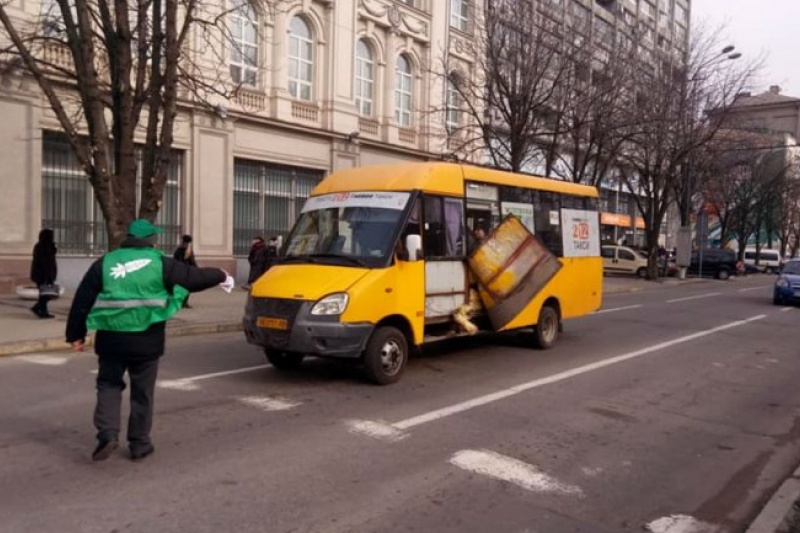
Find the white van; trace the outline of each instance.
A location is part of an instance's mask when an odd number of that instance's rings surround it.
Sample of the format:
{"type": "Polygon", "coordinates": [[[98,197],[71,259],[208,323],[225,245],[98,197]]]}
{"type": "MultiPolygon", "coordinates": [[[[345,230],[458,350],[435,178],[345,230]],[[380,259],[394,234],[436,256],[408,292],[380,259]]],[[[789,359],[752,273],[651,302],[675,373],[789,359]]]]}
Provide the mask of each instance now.
{"type": "Polygon", "coordinates": [[[613,245],[603,245],[601,248],[601,255],[603,259],[603,263],[604,273],[625,274],[634,274],[642,278],[646,277],[648,261],[645,255],[629,247],[613,245]]]}
{"type": "Polygon", "coordinates": [[[781,267],[783,263],[783,259],[777,250],[762,249],[758,254],[755,248],[746,248],[744,259],[745,264],[756,266],[761,271],[770,273],[778,271],[781,267]],[[756,265],[756,259],[758,256],[758,264],[756,265]]]}

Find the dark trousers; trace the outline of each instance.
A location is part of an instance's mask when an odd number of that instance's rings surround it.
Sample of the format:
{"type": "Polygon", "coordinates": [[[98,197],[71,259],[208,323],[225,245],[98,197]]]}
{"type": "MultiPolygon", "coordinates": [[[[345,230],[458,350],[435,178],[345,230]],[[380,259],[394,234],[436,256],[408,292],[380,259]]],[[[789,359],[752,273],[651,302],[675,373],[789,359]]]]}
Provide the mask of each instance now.
{"type": "Polygon", "coordinates": [[[34,312],[40,315],[45,315],[49,314],[48,307],[48,303],[52,298],[52,296],[45,296],[39,295],[37,302],[33,307],[34,312]]]}
{"type": "Polygon", "coordinates": [[[155,386],[158,369],[159,359],[133,360],[99,356],[99,369],[97,377],[97,403],[94,415],[94,424],[97,430],[97,439],[102,441],[119,440],[122,393],[126,386],[123,378],[126,370],[130,380],[130,414],[128,422],[127,438],[131,450],[142,449],[150,444],[150,433],[152,425],[155,386]]]}

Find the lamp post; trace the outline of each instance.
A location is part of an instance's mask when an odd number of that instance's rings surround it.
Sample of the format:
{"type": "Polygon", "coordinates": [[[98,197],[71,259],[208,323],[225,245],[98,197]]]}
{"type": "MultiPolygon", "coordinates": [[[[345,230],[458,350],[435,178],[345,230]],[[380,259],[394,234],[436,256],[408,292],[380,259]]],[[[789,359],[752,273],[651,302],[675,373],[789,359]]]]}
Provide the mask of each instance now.
{"type": "MultiPolygon", "coordinates": [[[[705,244],[705,235],[706,229],[700,227],[702,216],[702,203],[696,208],[692,205],[696,186],[692,163],[694,148],[687,155],[684,165],[683,174],[684,197],[681,211],[682,225],[679,232],[677,246],[678,251],[676,261],[681,268],[679,276],[684,280],[687,268],[691,262],[692,234],[691,223],[691,212],[697,214],[697,236],[699,268],[697,276],[702,277],[702,249],[705,244]]],[[[703,64],[699,65],[694,73],[682,81],[680,109],[681,119],[687,127],[687,133],[693,136],[697,101],[697,91],[695,84],[706,79],[705,71],[716,63],[740,58],[741,54],[735,51],[735,46],[727,45],[703,64]]]]}

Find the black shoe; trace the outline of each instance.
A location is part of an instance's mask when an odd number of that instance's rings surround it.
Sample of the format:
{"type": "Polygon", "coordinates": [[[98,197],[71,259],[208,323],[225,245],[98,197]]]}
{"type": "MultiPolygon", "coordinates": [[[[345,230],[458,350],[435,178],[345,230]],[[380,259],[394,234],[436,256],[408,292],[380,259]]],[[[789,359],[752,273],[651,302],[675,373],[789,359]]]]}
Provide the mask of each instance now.
{"type": "Polygon", "coordinates": [[[131,460],[135,461],[139,461],[152,454],[155,450],[153,445],[149,444],[141,448],[135,449],[130,449],[130,456],[131,460]]]}
{"type": "Polygon", "coordinates": [[[41,318],[41,309],[36,305],[35,305],[29,309],[36,316],[41,318]]]}
{"type": "Polygon", "coordinates": [[[118,447],[118,443],[116,440],[110,441],[102,441],[101,439],[92,454],[92,461],[100,461],[108,459],[111,455],[118,447]]]}

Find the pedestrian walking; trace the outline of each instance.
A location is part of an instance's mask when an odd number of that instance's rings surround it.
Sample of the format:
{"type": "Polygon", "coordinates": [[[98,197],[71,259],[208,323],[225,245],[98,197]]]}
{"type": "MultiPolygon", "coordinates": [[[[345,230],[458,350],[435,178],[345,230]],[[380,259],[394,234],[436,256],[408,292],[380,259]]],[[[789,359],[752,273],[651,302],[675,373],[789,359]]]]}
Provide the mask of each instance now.
{"type": "Polygon", "coordinates": [[[71,307],[66,330],[66,340],[76,352],[83,352],[87,330],[96,330],[95,345],[99,368],[96,380],[97,400],[94,416],[97,443],[91,458],[96,461],[107,459],[118,448],[122,394],[125,387],[124,374],[128,373],[130,384],[130,413],[126,435],[132,460],[139,460],[153,453],[154,449],[150,436],[153,416],[154,393],[159,361],[164,352],[166,321],[180,310],[186,295],[221,284],[228,293],[233,286],[233,279],[222,269],[194,267],[165,256],[153,248],[158,233],[163,231],[146,220],[138,219],[129,224],[126,238],[119,249],[109,252],[92,264],[80,284],[71,307]]]}
{"type": "MultiPolygon", "coordinates": [[[[191,235],[183,235],[181,239],[181,244],[174,250],[173,257],[175,260],[196,268],[197,264],[193,250],[193,244],[192,246],[193,239],[191,235]]],[[[189,303],[189,296],[187,296],[182,307],[191,309],[192,307],[189,303]]]]}
{"type": "Polygon", "coordinates": [[[255,282],[267,269],[268,265],[268,252],[264,240],[260,235],[253,238],[248,256],[248,260],[250,267],[247,281],[247,285],[242,288],[249,290],[251,284],[255,282]]]}
{"type": "Polygon", "coordinates": [[[54,233],[52,229],[42,229],[39,234],[38,241],[33,247],[30,278],[37,286],[39,293],[37,302],[30,310],[41,319],[55,318],[48,310],[48,301],[58,296],[58,288],[56,284],[57,274],[57,248],[54,241],[54,233]]]}

